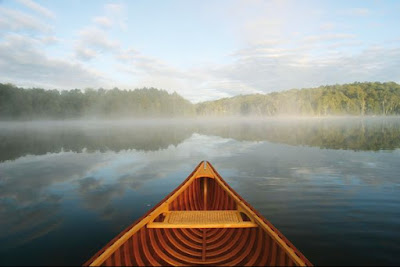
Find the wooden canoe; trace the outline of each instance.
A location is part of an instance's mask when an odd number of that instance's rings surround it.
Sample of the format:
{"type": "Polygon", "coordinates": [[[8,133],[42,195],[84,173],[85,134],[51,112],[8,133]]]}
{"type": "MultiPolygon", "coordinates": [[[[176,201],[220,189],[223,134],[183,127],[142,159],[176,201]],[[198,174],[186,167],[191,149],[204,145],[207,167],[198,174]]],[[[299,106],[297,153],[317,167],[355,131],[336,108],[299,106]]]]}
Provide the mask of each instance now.
{"type": "Polygon", "coordinates": [[[112,240],[89,260],[83,266],[110,266],[121,265],[128,266],[203,265],[223,265],[262,266],[266,265],[305,266],[312,266],[310,261],[268,221],[230,187],[221,177],[209,162],[204,161],[199,164],[183,183],[147,213],[112,240]]]}

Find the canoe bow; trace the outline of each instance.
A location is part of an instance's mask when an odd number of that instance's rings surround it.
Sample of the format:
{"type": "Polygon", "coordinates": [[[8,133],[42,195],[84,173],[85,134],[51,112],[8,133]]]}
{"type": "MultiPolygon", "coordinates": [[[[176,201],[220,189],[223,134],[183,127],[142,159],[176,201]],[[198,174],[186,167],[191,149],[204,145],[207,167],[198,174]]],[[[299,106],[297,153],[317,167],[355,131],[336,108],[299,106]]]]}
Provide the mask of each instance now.
{"type": "Polygon", "coordinates": [[[159,203],[134,223],[128,227],[86,262],[83,266],[107,266],[124,265],[129,266],[198,265],[232,265],[263,266],[267,265],[302,266],[312,266],[311,262],[277,229],[227,184],[209,162],[203,160],[182,183],[159,203]]]}

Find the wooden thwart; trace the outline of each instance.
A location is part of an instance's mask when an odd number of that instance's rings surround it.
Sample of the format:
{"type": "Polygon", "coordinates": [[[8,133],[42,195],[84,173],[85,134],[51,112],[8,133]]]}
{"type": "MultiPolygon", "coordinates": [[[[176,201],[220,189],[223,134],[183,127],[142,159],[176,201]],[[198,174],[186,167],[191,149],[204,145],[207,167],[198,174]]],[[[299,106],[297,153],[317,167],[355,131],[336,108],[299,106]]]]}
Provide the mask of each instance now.
{"type": "Polygon", "coordinates": [[[167,214],[163,222],[152,222],[147,225],[147,228],[245,228],[258,227],[258,225],[251,221],[243,221],[239,211],[235,210],[208,210],[206,211],[170,211],[165,214],[167,214]]]}

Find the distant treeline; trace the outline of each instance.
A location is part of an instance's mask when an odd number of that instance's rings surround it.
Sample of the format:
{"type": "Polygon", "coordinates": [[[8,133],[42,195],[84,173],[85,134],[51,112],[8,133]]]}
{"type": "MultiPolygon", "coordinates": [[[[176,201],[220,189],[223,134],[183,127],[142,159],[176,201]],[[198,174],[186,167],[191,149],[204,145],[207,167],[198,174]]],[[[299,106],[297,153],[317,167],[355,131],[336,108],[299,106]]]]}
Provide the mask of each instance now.
{"type": "Polygon", "coordinates": [[[12,119],[15,118],[52,118],[57,119],[91,117],[107,118],[124,117],[144,117],[148,116],[161,117],[170,117],[194,115],[195,111],[193,104],[176,93],[170,94],[166,91],[153,88],[146,88],[129,91],[115,88],[111,90],[97,89],[99,90],[87,89],[83,91],[78,89],[61,91],[57,90],[46,90],[38,88],[28,89],[18,88],[10,84],[0,84],[0,117],[12,119]]]}
{"type": "Polygon", "coordinates": [[[56,119],[90,117],[106,118],[129,117],[166,117],[199,116],[260,116],[293,115],[321,116],[332,115],[395,115],[400,114],[400,85],[393,82],[382,83],[376,82],[371,82],[360,83],[356,82],[351,84],[324,86],[308,89],[295,89],[287,91],[262,94],[243,95],[211,101],[193,104],[176,93],[171,94],[166,91],[153,88],[147,88],[132,90],[122,90],[115,88],[111,90],[97,89],[99,90],[87,89],[83,91],[78,89],[61,91],[36,88],[30,89],[22,89],[10,84],[0,84],[0,119],[8,119],[51,118],[56,119]]]}
{"type": "Polygon", "coordinates": [[[198,115],[227,115],[231,116],[240,115],[266,116],[281,115],[306,115],[315,116],[338,115],[389,115],[400,114],[400,85],[393,82],[381,83],[377,82],[369,83],[371,82],[360,83],[356,82],[351,84],[324,86],[308,89],[295,89],[287,91],[264,94],[242,95],[230,98],[226,98],[214,101],[204,102],[197,105],[196,110],[198,115]]]}

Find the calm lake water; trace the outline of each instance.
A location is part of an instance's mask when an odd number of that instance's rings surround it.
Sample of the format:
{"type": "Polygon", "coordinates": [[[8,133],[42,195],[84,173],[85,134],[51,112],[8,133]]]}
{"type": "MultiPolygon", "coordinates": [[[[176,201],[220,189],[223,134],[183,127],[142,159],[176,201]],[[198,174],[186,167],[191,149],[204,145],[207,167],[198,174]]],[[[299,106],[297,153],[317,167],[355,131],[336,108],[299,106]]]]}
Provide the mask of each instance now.
{"type": "Polygon", "coordinates": [[[193,121],[58,122],[0,123],[0,265],[81,265],[116,235],[177,187],[203,159],[210,161],[228,183],[271,222],[315,265],[400,265],[400,118],[332,118],[328,119],[300,119],[231,121],[227,120],[205,122],[193,121]]]}

